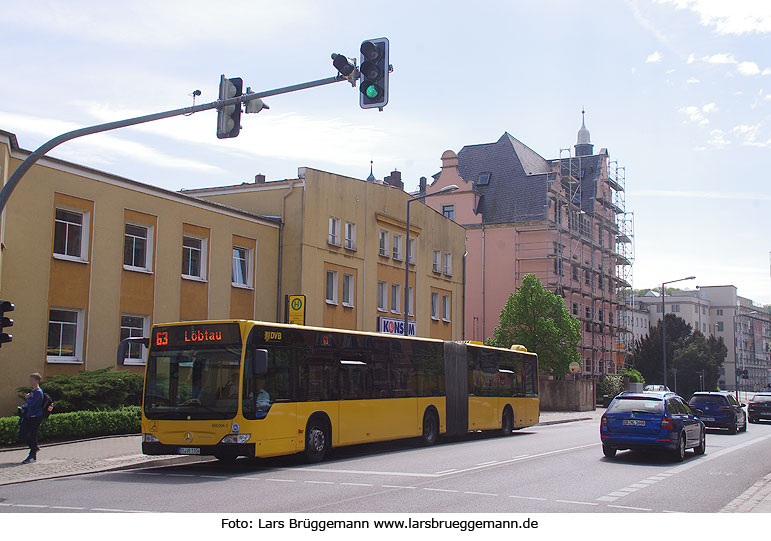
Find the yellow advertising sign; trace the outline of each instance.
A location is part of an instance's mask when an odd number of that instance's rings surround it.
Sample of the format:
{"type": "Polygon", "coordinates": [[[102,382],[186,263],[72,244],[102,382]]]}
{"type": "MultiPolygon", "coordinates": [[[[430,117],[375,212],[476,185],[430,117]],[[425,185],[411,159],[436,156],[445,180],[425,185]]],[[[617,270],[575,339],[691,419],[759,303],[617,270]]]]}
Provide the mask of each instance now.
{"type": "Polygon", "coordinates": [[[305,325],[305,315],[306,295],[288,295],[286,298],[286,322],[290,324],[305,325]]]}

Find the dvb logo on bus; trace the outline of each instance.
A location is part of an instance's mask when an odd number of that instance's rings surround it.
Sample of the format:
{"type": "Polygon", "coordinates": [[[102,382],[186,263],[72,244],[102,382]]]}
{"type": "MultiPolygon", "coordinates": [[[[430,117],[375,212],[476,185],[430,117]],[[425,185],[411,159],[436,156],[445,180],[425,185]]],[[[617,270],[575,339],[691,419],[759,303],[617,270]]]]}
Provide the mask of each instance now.
{"type": "MultiPolygon", "coordinates": [[[[404,335],[404,320],[381,317],[379,319],[379,332],[398,335],[404,335]]],[[[413,321],[409,321],[408,332],[408,336],[416,336],[416,323],[413,321]]]]}

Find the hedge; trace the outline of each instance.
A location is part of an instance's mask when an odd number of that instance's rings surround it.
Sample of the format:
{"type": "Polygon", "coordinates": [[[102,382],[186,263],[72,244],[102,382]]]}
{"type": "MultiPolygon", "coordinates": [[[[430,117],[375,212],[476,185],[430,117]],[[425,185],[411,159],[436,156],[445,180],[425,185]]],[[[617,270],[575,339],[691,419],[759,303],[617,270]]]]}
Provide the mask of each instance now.
{"type": "MultiPolygon", "coordinates": [[[[59,439],[73,439],[96,436],[119,434],[131,434],[140,432],[140,406],[131,406],[113,410],[97,411],[82,411],[53,414],[42,423],[38,434],[40,441],[59,439]]],[[[16,444],[19,432],[18,417],[0,417],[0,444],[16,444]]]]}
{"type": "MultiPolygon", "coordinates": [[[[131,373],[125,370],[113,371],[109,368],[89,371],[83,371],[73,375],[59,375],[46,377],[40,386],[50,395],[55,405],[54,412],[59,413],[92,410],[112,410],[125,406],[140,406],[144,375],[131,373]]],[[[18,389],[19,396],[22,400],[29,389],[24,387],[18,389]]]]}

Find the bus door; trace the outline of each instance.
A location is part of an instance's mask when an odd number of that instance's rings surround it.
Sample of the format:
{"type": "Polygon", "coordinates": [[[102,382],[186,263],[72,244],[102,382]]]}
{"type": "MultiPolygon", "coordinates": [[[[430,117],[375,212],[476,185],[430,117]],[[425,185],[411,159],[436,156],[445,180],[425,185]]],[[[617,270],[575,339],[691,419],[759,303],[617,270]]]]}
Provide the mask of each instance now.
{"type": "Polygon", "coordinates": [[[368,367],[364,355],[358,354],[342,354],[339,363],[338,375],[339,385],[338,384],[340,402],[339,419],[340,443],[344,444],[366,442],[374,439],[373,431],[377,423],[375,416],[377,408],[373,401],[367,400],[368,392],[368,367]]]}
{"type": "Polygon", "coordinates": [[[498,400],[494,397],[497,380],[499,376],[497,352],[479,348],[469,347],[469,421],[468,426],[469,430],[483,430],[495,428],[500,426],[501,420],[498,409],[498,400]]]}

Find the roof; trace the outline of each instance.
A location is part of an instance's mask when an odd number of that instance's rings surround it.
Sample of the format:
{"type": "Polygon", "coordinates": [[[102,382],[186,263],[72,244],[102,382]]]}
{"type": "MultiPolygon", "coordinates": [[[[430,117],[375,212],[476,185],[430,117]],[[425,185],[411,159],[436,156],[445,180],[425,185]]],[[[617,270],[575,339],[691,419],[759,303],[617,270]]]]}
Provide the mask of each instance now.
{"type": "MultiPolygon", "coordinates": [[[[44,166],[48,164],[74,168],[96,180],[102,179],[126,185],[131,189],[149,192],[164,198],[178,201],[184,204],[192,204],[205,207],[216,212],[235,214],[249,219],[267,222],[273,227],[281,223],[280,219],[256,214],[245,210],[204,199],[166,189],[79,164],[50,156],[45,156],[36,163],[44,166]]],[[[0,129],[0,137],[8,137],[12,153],[25,156],[30,155],[31,151],[21,148],[15,134],[0,129]]]]}

